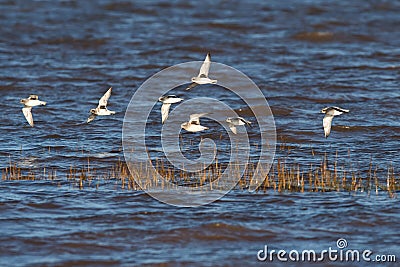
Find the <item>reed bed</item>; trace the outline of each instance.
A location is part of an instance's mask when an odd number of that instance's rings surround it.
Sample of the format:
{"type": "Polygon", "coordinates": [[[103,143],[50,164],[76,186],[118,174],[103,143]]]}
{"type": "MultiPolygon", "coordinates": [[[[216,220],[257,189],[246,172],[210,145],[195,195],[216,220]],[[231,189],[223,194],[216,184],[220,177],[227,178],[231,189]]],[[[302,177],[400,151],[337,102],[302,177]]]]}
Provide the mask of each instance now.
{"type": "MultiPolygon", "coordinates": [[[[204,190],[223,189],[235,182],[235,190],[247,190],[252,182],[252,178],[257,166],[251,163],[244,166],[238,163],[233,164],[228,175],[223,176],[228,167],[228,163],[221,163],[217,161],[197,172],[189,172],[182,170],[177,170],[161,159],[150,162],[136,163],[129,163],[119,160],[109,169],[105,172],[92,167],[89,157],[85,166],[71,166],[69,170],[57,177],[57,170],[46,168],[40,171],[36,170],[23,169],[16,163],[10,162],[8,166],[2,170],[2,180],[58,180],[65,181],[76,188],[82,189],[86,187],[99,187],[102,183],[111,181],[118,185],[118,188],[129,190],[170,189],[182,186],[204,190]]],[[[347,165],[340,166],[336,160],[329,165],[326,154],[319,164],[302,165],[288,161],[287,157],[275,159],[269,171],[267,169],[263,170],[265,179],[262,183],[258,185],[257,191],[265,193],[272,191],[277,192],[328,192],[332,191],[353,192],[366,192],[367,194],[385,192],[391,197],[396,197],[400,189],[400,175],[396,173],[393,166],[389,166],[386,171],[385,177],[382,176],[382,169],[370,162],[366,172],[355,171],[347,165]]]]}

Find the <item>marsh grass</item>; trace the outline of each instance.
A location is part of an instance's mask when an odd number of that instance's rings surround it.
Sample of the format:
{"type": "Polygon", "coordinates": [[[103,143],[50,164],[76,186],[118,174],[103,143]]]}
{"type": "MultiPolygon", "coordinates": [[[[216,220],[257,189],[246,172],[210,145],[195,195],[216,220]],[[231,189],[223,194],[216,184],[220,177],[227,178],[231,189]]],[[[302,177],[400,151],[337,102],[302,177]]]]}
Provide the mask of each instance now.
{"type": "MultiPolygon", "coordinates": [[[[177,170],[160,159],[152,162],[130,163],[129,168],[126,162],[119,160],[107,171],[97,169],[91,165],[90,157],[84,166],[72,166],[62,177],[57,176],[57,170],[45,168],[41,171],[21,168],[18,164],[10,161],[8,166],[2,170],[2,180],[64,180],[76,188],[82,189],[86,187],[99,187],[104,181],[113,181],[119,188],[127,190],[158,189],[164,190],[184,186],[204,190],[223,189],[233,181],[236,183],[235,189],[246,190],[252,182],[252,177],[256,169],[256,165],[248,163],[243,173],[243,165],[238,163],[233,164],[228,175],[228,180],[222,178],[228,164],[215,161],[211,166],[206,166],[199,172],[187,172],[183,170],[177,170]]],[[[391,197],[396,197],[400,189],[400,175],[396,174],[393,166],[387,167],[385,178],[382,174],[382,168],[370,162],[369,166],[356,170],[347,163],[339,164],[337,160],[338,156],[336,152],[335,161],[329,162],[326,153],[318,164],[303,165],[292,162],[286,157],[276,159],[269,171],[264,169],[265,179],[258,187],[257,191],[267,193],[271,191],[279,192],[328,192],[332,191],[345,192],[364,192],[368,194],[378,194],[385,192],[391,197]],[[367,171],[358,171],[365,168],[367,171]]]]}
{"type": "Polygon", "coordinates": [[[373,168],[371,163],[368,172],[364,173],[349,171],[344,168],[339,168],[336,161],[332,168],[328,168],[325,160],[318,166],[309,165],[309,168],[301,168],[299,164],[289,164],[278,159],[276,164],[274,164],[271,170],[266,177],[265,181],[258,189],[265,192],[269,189],[280,192],[288,191],[293,192],[326,192],[331,191],[366,192],[369,194],[374,191],[377,195],[380,192],[385,191],[393,198],[400,189],[400,176],[395,174],[393,167],[389,167],[386,178],[378,178],[377,173],[378,167],[373,168]]]}

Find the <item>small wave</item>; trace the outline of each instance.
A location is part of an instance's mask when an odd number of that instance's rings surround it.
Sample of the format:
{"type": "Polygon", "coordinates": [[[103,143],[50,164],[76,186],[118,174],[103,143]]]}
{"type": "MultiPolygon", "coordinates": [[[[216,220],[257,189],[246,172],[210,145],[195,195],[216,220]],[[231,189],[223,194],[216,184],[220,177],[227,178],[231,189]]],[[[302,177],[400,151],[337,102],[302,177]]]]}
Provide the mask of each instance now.
{"type": "Polygon", "coordinates": [[[50,203],[44,202],[46,203],[31,203],[25,204],[29,207],[37,209],[58,209],[56,210],[64,208],[62,207],[64,206],[53,203],[50,203]]]}
{"type": "Polygon", "coordinates": [[[318,15],[322,14],[326,12],[326,10],[316,6],[312,6],[308,8],[307,13],[309,15],[318,15]]]}
{"type": "Polygon", "coordinates": [[[368,35],[359,34],[355,34],[350,37],[352,39],[356,39],[357,41],[368,42],[372,42],[376,41],[376,38],[372,36],[368,35]]]}
{"type": "Polygon", "coordinates": [[[333,40],[334,39],[334,35],[332,32],[328,32],[319,31],[315,32],[301,32],[294,35],[293,38],[297,40],[315,42],[328,42],[333,40]]]}
{"type": "Polygon", "coordinates": [[[352,69],[367,70],[396,70],[400,69],[400,65],[379,66],[370,65],[356,65],[352,66],[338,66],[331,68],[334,70],[348,70],[352,69]]]}
{"type": "Polygon", "coordinates": [[[168,67],[168,65],[164,65],[150,64],[146,64],[142,65],[139,65],[138,68],[146,70],[164,69],[164,68],[168,67]]]}
{"type": "Polygon", "coordinates": [[[337,131],[342,131],[342,132],[346,131],[355,132],[375,132],[390,133],[390,137],[391,135],[392,137],[393,133],[400,133],[400,127],[396,126],[389,126],[385,125],[377,126],[356,126],[338,125],[333,125],[332,128],[333,128],[337,131]]]}
{"type": "Polygon", "coordinates": [[[97,48],[106,44],[109,40],[108,38],[95,39],[85,38],[76,38],[68,36],[64,37],[47,39],[48,38],[41,38],[40,37],[36,44],[42,45],[40,44],[49,45],[70,45],[76,48],[88,49],[89,48],[97,48]]]}
{"type": "Polygon", "coordinates": [[[205,26],[212,29],[214,28],[217,29],[234,30],[241,31],[254,30],[253,24],[251,27],[244,24],[232,23],[213,22],[210,23],[207,23],[205,26]]]}
{"type": "Polygon", "coordinates": [[[62,136],[58,134],[51,134],[43,136],[43,138],[48,139],[57,139],[62,138],[62,136]]]}
{"type": "Polygon", "coordinates": [[[186,228],[182,228],[176,229],[166,235],[159,235],[154,239],[164,242],[168,243],[172,243],[181,242],[187,240],[210,241],[214,240],[223,241],[248,240],[248,241],[263,240],[277,237],[275,232],[264,229],[250,229],[244,226],[236,225],[225,223],[213,222],[215,223],[208,223],[194,227],[186,228]]]}
{"type": "Polygon", "coordinates": [[[108,11],[113,11],[122,12],[139,14],[144,15],[155,15],[157,14],[155,10],[149,9],[144,9],[137,6],[131,2],[127,1],[129,2],[123,2],[111,3],[103,5],[103,8],[108,11]]]}
{"type": "Polygon", "coordinates": [[[274,106],[275,107],[271,107],[272,112],[274,116],[287,116],[291,114],[292,113],[292,109],[280,107],[274,106]]]}

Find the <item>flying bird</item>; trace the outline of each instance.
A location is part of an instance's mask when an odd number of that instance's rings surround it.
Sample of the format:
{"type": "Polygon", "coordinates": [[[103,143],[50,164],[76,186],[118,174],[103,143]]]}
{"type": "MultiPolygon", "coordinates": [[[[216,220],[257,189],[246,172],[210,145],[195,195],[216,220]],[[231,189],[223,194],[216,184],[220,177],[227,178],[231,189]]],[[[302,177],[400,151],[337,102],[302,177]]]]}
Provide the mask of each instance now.
{"type": "Polygon", "coordinates": [[[323,119],[323,125],[324,129],[325,137],[326,138],[330,135],[332,121],[334,117],[340,115],[344,113],[348,113],[350,111],[348,110],[333,106],[334,107],[327,107],[321,110],[322,111],[320,112],[325,114],[325,116],[323,119]]]}
{"type": "Polygon", "coordinates": [[[110,98],[112,90],[112,87],[110,87],[107,91],[100,99],[97,108],[89,110],[91,114],[87,120],[87,123],[89,123],[95,119],[97,115],[98,116],[102,116],[111,115],[115,114],[115,111],[111,111],[107,109],[107,103],[109,98],[110,98]]]}
{"type": "Polygon", "coordinates": [[[32,113],[32,107],[42,105],[46,105],[46,102],[42,101],[39,100],[37,95],[31,95],[26,99],[21,99],[20,101],[24,106],[22,109],[22,111],[26,119],[32,128],[33,126],[34,128],[34,123],[32,113]]]}
{"type": "Polygon", "coordinates": [[[246,124],[251,127],[251,122],[241,117],[230,117],[226,119],[227,124],[228,122],[229,127],[234,134],[237,134],[237,131],[236,126],[246,125],[246,124]]]}
{"type": "Polygon", "coordinates": [[[185,129],[186,131],[193,132],[197,132],[209,129],[210,128],[200,125],[200,117],[204,116],[205,115],[209,113],[201,113],[199,114],[191,114],[190,116],[190,120],[187,122],[181,124],[181,128],[185,129]]]}
{"type": "Polygon", "coordinates": [[[162,123],[166,122],[165,121],[168,117],[171,104],[179,103],[180,102],[184,100],[181,98],[179,98],[175,95],[166,95],[168,96],[163,96],[159,98],[159,101],[163,103],[161,109],[162,119],[162,123]]]}
{"type": "Polygon", "coordinates": [[[199,73],[197,77],[192,77],[191,82],[192,80],[192,84],[191,84],[185,89],[188,90],[189,90],[195,87],[196,85],[201,84],[216,84],[217,82],[217,80],[213,80],[208,77],[210,68],[211,60],[210,52],[208,52],[204,61],[200,69],[199,73]]]}

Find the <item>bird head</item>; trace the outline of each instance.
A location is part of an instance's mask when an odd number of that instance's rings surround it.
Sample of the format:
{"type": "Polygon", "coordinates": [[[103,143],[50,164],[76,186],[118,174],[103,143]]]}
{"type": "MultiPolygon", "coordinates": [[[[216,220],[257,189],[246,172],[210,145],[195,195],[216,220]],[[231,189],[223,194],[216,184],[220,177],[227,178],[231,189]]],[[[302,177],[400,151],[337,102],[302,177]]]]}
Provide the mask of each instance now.
{"type": "Polygon", "coordinates": [[[185,129],[185,128],[189,126],[189,122],[186,122],[181,124],[181,128],[185,129]]]}
{"type": "Polygon", "coordinates": [[[325,109],[324,107],[321,111],[321,113],[326,113],[326,112],[328,108],[327,106],[325,109]]]}

